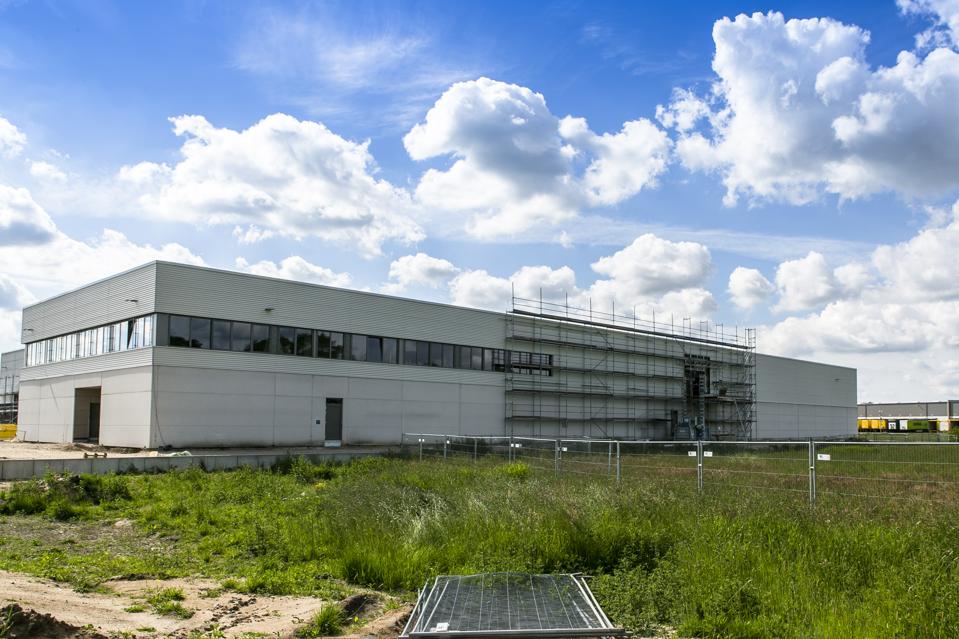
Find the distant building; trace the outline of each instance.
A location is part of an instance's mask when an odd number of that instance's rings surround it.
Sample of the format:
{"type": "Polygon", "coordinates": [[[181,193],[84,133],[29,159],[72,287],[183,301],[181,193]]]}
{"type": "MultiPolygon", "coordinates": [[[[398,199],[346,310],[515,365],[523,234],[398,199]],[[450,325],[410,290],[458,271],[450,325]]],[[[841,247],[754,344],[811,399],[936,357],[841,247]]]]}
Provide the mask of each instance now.
{"type": "Polygon", "coordinates": [[[20,394],[20,437],[30,441],[64,442],[94,439],[105,445],[140,447],[398,444],[403,433],[426,433],[634,439],[766,439],[855,434],[856,373],[854,369],[755,354],[754,331],[690,325],[657,324],[537,301],[515,299],[509,312],[499,313],[180,264],[153,262],[23,309],[23,341],[27,347],[20,394]]]}
{"type": "Polygon", "coordinates": [[[16,424],[18,419],[18,403],[21,369],[24,362],[24,349],[0,354],[0,424],[16,424]]]}
{"type": "MultiPolygon", "coordinates": [[[[888,421],[903,421],[928,420],[937,422],[938,430],[943,431],[959,429],[959,400],[944,400],[929,402],[868,403],[858,404],[858,415],[861,431],[866,420],[870,421],[873,430],[882,426],[878,421],[885,421],[888,430],[888,421]]],[[[897,428],[902,426],[898,423],[897,428]]]]}

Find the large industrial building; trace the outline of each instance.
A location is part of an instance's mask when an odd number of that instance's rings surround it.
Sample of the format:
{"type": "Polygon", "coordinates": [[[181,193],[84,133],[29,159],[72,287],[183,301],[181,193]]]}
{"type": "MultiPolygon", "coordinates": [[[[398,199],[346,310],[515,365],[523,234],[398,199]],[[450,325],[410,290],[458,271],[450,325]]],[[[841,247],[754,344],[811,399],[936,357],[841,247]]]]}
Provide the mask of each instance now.
{"type": "Polygon", "coordinates": [[[23,349],[0,354],[0,424],[15,424],[17,420],[20,374],[23,363],[24,353],[23,349]]]}
{"type": "Polygon", "coordinates": [[[514,299],[510,311],[498,313],[180,264],[153,262],[25,308],[22,326],[26,357],[21,374],[18,436],[23,440],[52,442],[95,441],[108,446],[144,447],[267,446],[398,443],[403,433],[428,433],[636,439],[788,439],[856,433],[856,370],[755,353],[755,331],[706,326],[655,324],[537,301],[514,299]]]}

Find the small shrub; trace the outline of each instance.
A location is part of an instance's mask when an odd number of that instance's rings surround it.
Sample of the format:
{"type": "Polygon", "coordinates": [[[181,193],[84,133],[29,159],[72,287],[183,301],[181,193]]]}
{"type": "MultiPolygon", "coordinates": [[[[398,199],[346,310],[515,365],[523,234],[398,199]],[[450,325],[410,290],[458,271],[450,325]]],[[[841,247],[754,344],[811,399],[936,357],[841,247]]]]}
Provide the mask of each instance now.
{"type": "Polygon", "coordinates": [[[520,462],[514,462],[512,463],[508,463],[500,467],[500,472],[508,477],[515,479],[527,479],[531,474],[531,469],[526,463],[520,462]]]}
{"type": "Polygon", "coordinates": [[[130,613],[136,613],[145,612],[147,609],[145,605],[141,603],[136,603],[124,608],[124,611],[130,613]]]}
{"type": "Polygon", "coordinates": [[[78,518],[84,513],[84,508],[67,502],[63,500],[58,500],[50,504],[45,511],[48,516],[59,521],[66,521],[78,518]]]}
{"type": "Polygon", "coordinates": [[[335,475],[335,468],[327,464],[314,464],[301,455],[296,457],[287,457],[280,460],[274,465],[274,470],[282,474],[290,475],[296,479],[299,483],[308,484],[312,484],[318,481],[332,479],[335,475]]]}
{"type": "Polygon", "coordinates": [[[174,616],[183,619],[187,619],[193,616],[193,612],[183,606],[180,602],[185,600],[185,596],[181,588],[166,588],[156,591],[147,598],[147,602],[151,605],[155,613],[159,615],[170,616],[174,616]]]}
{"type": "Polygon", "coordinates": [[[345,621],[342,609],[337,605],[324,605],[312,618],[308,623],[297,630],[295,636],[299,639],[310,639],[320,637],[325,637],[339,634],[345,621]]]}

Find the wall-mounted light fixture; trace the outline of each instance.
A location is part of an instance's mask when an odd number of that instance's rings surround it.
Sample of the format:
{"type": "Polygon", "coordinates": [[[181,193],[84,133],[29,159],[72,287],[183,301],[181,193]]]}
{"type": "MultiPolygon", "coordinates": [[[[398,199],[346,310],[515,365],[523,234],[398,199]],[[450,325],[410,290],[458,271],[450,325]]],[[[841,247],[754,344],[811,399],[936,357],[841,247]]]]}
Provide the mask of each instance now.
{"type": "Polygon", "coordinates": [[[274,307],[267,307],[263,309],[265,310],[263,311],[268,312],[272,312],[274,309],[274,307]]]}
{"type": "Polygon", "coordinates": [[[124,302],[137,303],[138,303],[139,300],[135,298],[128,298],[123,300],[124,302]]]}

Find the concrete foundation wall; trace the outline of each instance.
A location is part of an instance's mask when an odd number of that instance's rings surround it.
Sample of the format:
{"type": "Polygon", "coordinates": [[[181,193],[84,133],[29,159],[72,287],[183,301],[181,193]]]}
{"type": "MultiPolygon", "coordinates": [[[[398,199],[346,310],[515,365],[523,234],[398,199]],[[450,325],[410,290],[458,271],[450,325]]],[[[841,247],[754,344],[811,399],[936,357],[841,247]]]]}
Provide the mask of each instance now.
{"type": "Polygon", "coordinates": [[[756,361],[756,424],[755,439],[798,439],[812,437],[855,435],[857,431],[856,386],[857,378],[855,369],[787,358],[758,354],[756,361]]]}

